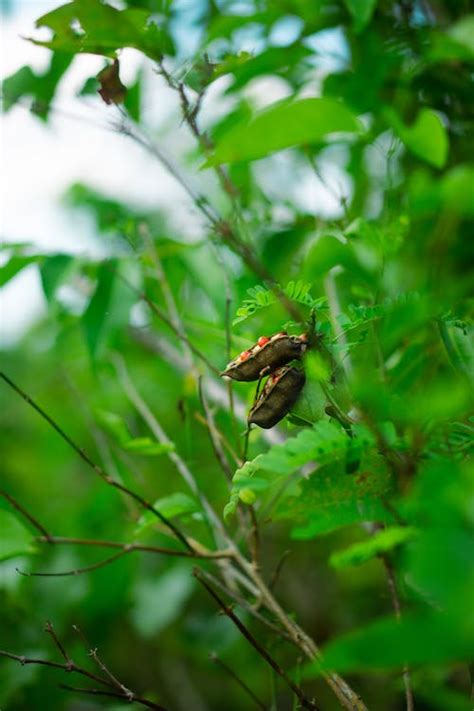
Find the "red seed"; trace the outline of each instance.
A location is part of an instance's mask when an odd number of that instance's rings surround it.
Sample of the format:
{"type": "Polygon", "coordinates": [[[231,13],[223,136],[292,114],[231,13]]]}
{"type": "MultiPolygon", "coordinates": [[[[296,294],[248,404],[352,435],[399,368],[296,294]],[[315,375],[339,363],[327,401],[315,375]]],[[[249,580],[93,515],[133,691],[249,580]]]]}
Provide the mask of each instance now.
{"type": "Polygon", "coordinates": [[[265,336],[262,336],[258,339],[257,344],[257,345],[261,347],[265,345],[265,344],[269,342],[270,338],[269,338],[265,336]]]}
{"type": "Polygon", "coordinates": [[[240,355],[238,360],[243,361],[247,360],[251,353],[249,350],[245,350],[247,351],[243,351],[240,355]]]}

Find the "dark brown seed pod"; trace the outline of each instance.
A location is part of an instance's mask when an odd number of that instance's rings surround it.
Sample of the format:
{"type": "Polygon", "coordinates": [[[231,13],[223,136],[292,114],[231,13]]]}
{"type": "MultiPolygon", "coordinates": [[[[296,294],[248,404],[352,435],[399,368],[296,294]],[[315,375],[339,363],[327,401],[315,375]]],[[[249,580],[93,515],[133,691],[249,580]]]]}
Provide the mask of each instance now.
{"type": "Polygon", "coordinates": [[[292,366],[285,366],[278,369],[270,375],[257,401],[250,411],[248,418],[248,424],[255,424],[262,428],[267,429],[276,425],[290,410],[297,400],[305,383],[306,378],[303,370],[292,366]]]}
{"type": "Polygon", "coordinates": [[[253,347],[243,352],[226,366],[225,370],[221,372],[221,376],[226,376],[238,381],[253,381],[257,380],[266,369],[271,371],[288,363],[292,360],[301,358],[307,346],[307,339],[305,334],[298,336],[289,336],[285,331],[270,337],[261,336],[253,347]]]}

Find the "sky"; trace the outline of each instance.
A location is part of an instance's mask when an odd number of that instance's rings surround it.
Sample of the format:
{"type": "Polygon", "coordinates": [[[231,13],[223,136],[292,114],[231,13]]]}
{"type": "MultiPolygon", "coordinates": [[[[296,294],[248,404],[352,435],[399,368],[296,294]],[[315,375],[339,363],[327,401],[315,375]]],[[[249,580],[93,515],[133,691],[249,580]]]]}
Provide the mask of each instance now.
{"type": "MultiPolygon", "coordinates": [[[[164,209],[174,227],[186,240],[199,230],[199,217],[180,187],[158,162],[151,160],[144,150],[116,131],[118,116],[116,106],[107,106],[97,97],[76,97],[86,79],[97,74],[104,65],[104,59],[91,55],[83,55],[76,58],[58,87],[51,119],[46,124],[30,113],[25,105],[18,105],[1,118],[0,143],[2,165],[0,191],[0,231],[4,248],[11,242],[29,242],[44,252],[64,252],[96,255],[101,252],[90,219],[65,208],[61,200],[68,186],[75,182],[84,182],[94,189],[138,207],[164,209]]],[[[34,22],[41,15],[58,5],[58,0],[20,0],[8,3],[2,0],[0,74],[3,79],[27,64],[37,71],[44,71],[48,65],[50,52],[23,39],[34,34],[34,22]]],[[[4,347],[15,342],[33,322],[47,311],[36,265],[32,265],[21,272],[5,286],[0,295],[0,337],[4,347]]],[[[178,105],[176,96],[165,87],[149,65],[146,74],[147,88],[142,113],[145,125],[153,128],[154,139],[171,154],[183,157],[193,145],[192,139],[176,119],[178,105]]],[[[304,209],[335,217],[341,209],[333,194],[324,189],[314,175],[304,174],[297,186],[292,186],[295,201],[304,209]]],[[[267,77],[252,83],[246,92],[258,107],[288,95],[288,87],[279,79],[267,77]]],[[[233,100],[222,96],[226,78],[214,84],[203,110],[203,123],[210,114],[226,113],[233,100]]],[[[141,61],[141,55],[132,49],[121,52],[121,75],[124,83],[133,81],[141,61]]],[[[276,24],[271,34],[274,45],[286,44],[298,28],[297,17],[276,24]]],[[[322,168],[336,190],[349,190],[344,172],[330,162],[322,168]]],[[[284,160],[277,159],[269,170],[262,164],[259,169],[262,180],[275,178],[279,169],[284,179],[286,167],[284,160]]],[[[184,22],[177,33],[183,47],[192,49],[198,39],[184,22]]],[[[340,49],[340,40],[320,34],[314,44],[319,48],[340,49]]],[[[212,183],[212,176],[201,173],[190,177],[201,190],[212,183]]],[[[249,51],[257,51],[256,39],[242,37],[243,47],[249,51]]],[[[182,7],[189,5],[189,0],[179,0],[182,7]]]]}

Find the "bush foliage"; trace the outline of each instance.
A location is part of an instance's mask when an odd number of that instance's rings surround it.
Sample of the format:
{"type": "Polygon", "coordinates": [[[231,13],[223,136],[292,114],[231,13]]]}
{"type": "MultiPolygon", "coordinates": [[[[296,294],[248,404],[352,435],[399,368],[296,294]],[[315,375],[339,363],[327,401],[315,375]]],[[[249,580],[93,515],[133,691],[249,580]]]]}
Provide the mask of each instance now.
{"type": "MultiPolygon", "coordinates": [[[[158,161],[181,186],[190,229],[175,227],[174,210],[151,211],[100,192],[91,184],[64,185],[64,205],[71,218],[85,212],[93,222],[99,251],[44,253],[33,243],[5,244],[0,284],[5,285],[31,264],[39,273],[48,313],[3,354],[3,468],[0,505],[1,608],[0,706],[6,709],[123,709],[132,702],[159,709],[418,709],[453,711],[470,708],[469,664],[473,651],[473,394],[474,366],[472,285],[474,194],[472,88],[474,17],[467,2],[420,0],[279,0],[201,1],[192,8],[163,0],[73,0],[40,17],[29,41],[51,50],[50,66],[41,74],[26,65],[3,81],[4,112],[22,111],[26,104],[40,121],[51,122],[58,83],[67,86],[70,67],[84,53],[104,57],[104,70],[86,81],[80,95],[113,121],[118,138],[138,143],[152,166],[158,161]],[[219,374],[228,362],[266,333],[313,334],[304,362],[306,384],[297,405],[274,429],[244,432],[256,385],[224,382],[219,374]],[[166,89],[176,102],[175,121],[165,129],[147,121],[142,109],[166,89]],[[120,74],[130,48],[143,57],[135,79],[126,87],[120,74]],[[50,663],[18,665],[23,657],[50,663]],[[74,672],[50,668],[54,662],[74,672]]],[[[124,182],[135,179],[124,165],[124,182]]],[[[90,153],[91,174],[99,156],[90,153]]]]}

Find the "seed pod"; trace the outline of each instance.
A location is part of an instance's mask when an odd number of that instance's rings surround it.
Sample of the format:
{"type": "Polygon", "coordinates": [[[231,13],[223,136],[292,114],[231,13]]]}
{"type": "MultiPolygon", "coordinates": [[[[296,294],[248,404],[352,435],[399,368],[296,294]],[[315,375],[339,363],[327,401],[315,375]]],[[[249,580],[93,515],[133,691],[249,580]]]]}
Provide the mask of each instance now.
{"type": "Polygon", "coordinates": [[[262,336],[254,346],[248,350],[242,352],[238,357],[231,361],[221,373],[222,376],[226,376],[238,381],[257,381],[265,369],[273,370],[288,363],[292,360],[300,358],[306,349],[307,345],[307,339],[305,334],[298,336],[289,336],[285,331],[270,337],[262,336]]]}
{"type": "Polygon", "coordinates": [[[271,374],[255,404],[250,411],[248,418],[248,424],[255,424],[264,429],[269,429],[278,423],[290,410],[297,400],[305,383],[305,375],[303,370],[292,366],[285,366],[278,369],[271,374]]]}

